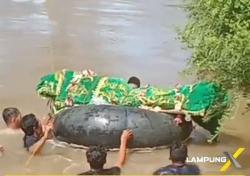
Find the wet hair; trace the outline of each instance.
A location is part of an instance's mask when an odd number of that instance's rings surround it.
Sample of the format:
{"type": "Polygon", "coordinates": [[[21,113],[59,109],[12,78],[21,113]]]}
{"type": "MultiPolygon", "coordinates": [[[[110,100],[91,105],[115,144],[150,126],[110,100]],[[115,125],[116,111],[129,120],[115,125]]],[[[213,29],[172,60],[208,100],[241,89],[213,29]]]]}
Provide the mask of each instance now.
{"type": "Polygon", "coordinates": [[[133,76],[129,78],[128,83],[129,84],[135,84],[139,89],[140,85],[140,79],[134,76],[133,76]]]}
{"type": "Polygon", "coordinates": [[[177,141],[179,142],[175,142],[171,145],[170,150],[170,160],[172,160],[174,162],[182,162],[184,163],[186,161],[187,155],[188,150],[186,145],[181,143],[182,142],[177,141]]]}
{"type": "Polygon", "coordinates": [[[24,116],[23,117],[21,121],[21,128],[25,134],[25,135],[29,136],[34,134],[34,129],[38,128],[39,124],[39,121],[37,120],[35,115],[33,114],[28,114],[24,116]]]}
{"type": "Polygon", "coordinates": [[[2,115],[3,119],[7,125],[8,125],[13,118],[17,118],[20,114],[21,115],[20,111],[16,108],[12,107],[7,107],[9,108],[5,108],[2,113],[2,115]]]}
{"type": "Polygon", "coordinates": [[[105,147],[101,146],[92,146],[87,150],[86,155],[87,160],[90,165],[91,169],[102,169],[105,163],[106,163],[107,149],[105,147]]]}

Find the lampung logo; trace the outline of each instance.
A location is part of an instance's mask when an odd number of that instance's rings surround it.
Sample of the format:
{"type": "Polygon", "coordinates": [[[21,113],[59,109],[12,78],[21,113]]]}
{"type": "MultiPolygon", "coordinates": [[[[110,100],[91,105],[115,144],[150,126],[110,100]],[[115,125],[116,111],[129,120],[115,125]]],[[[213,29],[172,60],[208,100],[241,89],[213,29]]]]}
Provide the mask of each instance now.
{"type": "Polygon", "coordinates": [[[236,159],[244,152],[245,148],[238,148],[236,152],[232,155],[231,153],[227,152],[228,151],[223,152],[228,159],[228,161],[221,167],[220,171],[223,172],[227,171],[228,169],[231,165],[232,164],[233,164],[235,168],[239,169],[242,168],[242,167],[238,161],[236,159]]]}

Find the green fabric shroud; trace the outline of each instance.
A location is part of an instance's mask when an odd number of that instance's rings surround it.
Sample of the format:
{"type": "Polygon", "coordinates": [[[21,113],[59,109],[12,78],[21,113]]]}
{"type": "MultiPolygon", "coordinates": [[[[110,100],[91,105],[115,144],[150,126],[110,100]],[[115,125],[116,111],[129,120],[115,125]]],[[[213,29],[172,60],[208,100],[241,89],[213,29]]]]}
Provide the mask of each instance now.
{"type": "Polygon", "coordinates": [[[151,86],[134,89],[127,84],[127,80],[111,77],[101,77],[90,71],[77,72],[69,70],[63,70],[55,73],[47,75],[41,78],[37,86],[37,91],[40,96],[53,102],[52,105],[55,113],[72,105],[95,104],[95,100],[96,98],[108,104],[124,106],[128,106],[151,109],[157,108],[163,110],[182,110],[196,122],[201,126],[210,131],[213,136],[217,135],[220,129],[222,122],[226,116],[230,103],[229,97],[226,90],[223,89],[220,85],[210,82],[201,82],[191,85],[185,85],[178,88],[170,89],[161,89],[151,86]]]}

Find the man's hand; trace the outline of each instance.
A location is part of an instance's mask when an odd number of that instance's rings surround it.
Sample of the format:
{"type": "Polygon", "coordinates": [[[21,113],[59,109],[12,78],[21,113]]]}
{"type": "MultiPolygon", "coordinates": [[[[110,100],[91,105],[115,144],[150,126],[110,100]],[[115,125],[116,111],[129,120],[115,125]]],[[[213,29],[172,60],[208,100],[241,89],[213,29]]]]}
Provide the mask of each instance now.
{"type": "Polygon", "coordinates": [[[43,117],[41,121],[42,125],[48,125],[49,123],[53,123],[54,122],[54,118],[52,114],[49,113],[47,116],[43,117]]]}
{"type": "Polygon", "coordinates": [[[44,135],[46,138],[50,138],[52,132],[53,126],[51,123],[45,126],[44,127],[44,135]]]}
{"type": "Polygon", "coordinates": [[[180,114],[178,114],[178,116],[177,114],[174,120],[174,121],[176,124],[177,125],[181,125],[185,120],[185,116],[180,114]]]}
{"type": "Polygon", "coordinates": [[[175,125],[179,125],[183,122],[181,118],[177,117],[174,119],[174,122],[177,124],[175,125]]]}
{"type": "Polygon", "coordinates": [[[124,165],[126,158],[126,150],[128,141],[133,137],[133,133],[132,130],[124,130],[122,134],[120,139],[121,141],[119,152],[119,154],[117,162],[115,166],[116,166],[120,168],[123,166],[121,165],[124,165]]]}
{"type": "Polygon", "coordinates": [[[0,147],[0,152],[4,153],[2,152],[4,152],[4,148],[1,144],[0,147]]]}
{"type": "Polygon", "coordinates": [[[133,138],[133,134],[132,130],[124,130],[121,136],[121,143],[123,143],[127,144],[128,141],[133,138]]]}

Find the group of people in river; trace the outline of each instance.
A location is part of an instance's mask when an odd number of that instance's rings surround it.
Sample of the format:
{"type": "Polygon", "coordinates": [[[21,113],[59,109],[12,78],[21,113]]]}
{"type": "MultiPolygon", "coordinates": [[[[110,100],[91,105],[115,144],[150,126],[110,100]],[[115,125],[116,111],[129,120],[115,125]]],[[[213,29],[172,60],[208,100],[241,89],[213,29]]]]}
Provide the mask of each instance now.
{"type": "MultiPolygon", "coordinates": [[[[53,120],[50,118],[44,120],[40,120],[33,114],[29,114],[22,116],[20,111],[16,108],[10,107],[4,109],[2,114],[4,122],[5,122],[8,128],[15,129],[22,129],[24,135],[23,140],[24,148],[33,155],[38,154],[41,150],[47,139],[52,138],[53,120]]],[[[120,140],[120,146],[118,158],[116,163],[114,167],[108,168],[104,168],[106,161],[107,153],[107,149],[102,146],[90,146],[86,153],[86,157],[90,167],[90,170],[77,175],[116,175],[121,174],[121,167],[125,164],[126,158],[126,151],[128,143],[133,139],[133,131],[128,129],[123,131],[120,140]]],[[[199,168],[195,165],[186,164],[186,159],[188,155],[187,146],[177,141],[170,147],[170,160],[173,162],[170,165],[160,168],[153,173],[155,175],[171,175],[176,174],[181,175],[185,175],[189,174],[196,175],[200,174],[199,168]]]]}
{"type": "MultiPolygon", "coordinates": [[[[216,84],[207,82],[203,82],[192,85],[183,86],[173,89],[161,89],[150,86],[141,87],[140,79],[133,76],[126,81],[117,78],[97,76],[94,72],[88,70],[80,73],[68,70],[63,70],[54,74],[50,74],[43,77],[37,85],[37,91],[39,95],[52,101],[52,104],[55,114],[61,110],[72,106],[84,104],[104,104],[132,106],[139,108],[145,108],[153,111],[176,114],[174,121],[178,126],[186,121],[193,120],[211,132],[215,137],[225,110],[228,106],[228,97],[226,91],[216,84]]],[[[53,117],[49,117],[41,120],[33,114],[29,114],[22,116],[20,111],[16,108],[10,107],[4,109],[2,115],[7,127],[14,129],[22,129],[24,134],[23,141],[25,149],[33,155],[39,154],[47,140],[53,138],[53,117]]],[[[98,175],[121,174],[121,168],[125,162],[127,144],[133,139],[133,131],[128,129],[123,131],[120,140],[120,148],[117,162],[114,167],[107,169],[103,167],[106,162],[107,150],[101,146],[90,146],[86,153],[87,162],[90,164],[90,170],[79,175],[98,175]]],[[[187,146],[179,141],[176,141],[170,148],[170,159],[173,164],[161,168],[154,172],[155,175],[192,174],[200,174],[199,168],[195,165],[186,164],[187,152],[187,146]]],[[[4,152],[3,146],[0,146],[0,152],[4,152]]]]}

